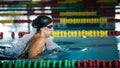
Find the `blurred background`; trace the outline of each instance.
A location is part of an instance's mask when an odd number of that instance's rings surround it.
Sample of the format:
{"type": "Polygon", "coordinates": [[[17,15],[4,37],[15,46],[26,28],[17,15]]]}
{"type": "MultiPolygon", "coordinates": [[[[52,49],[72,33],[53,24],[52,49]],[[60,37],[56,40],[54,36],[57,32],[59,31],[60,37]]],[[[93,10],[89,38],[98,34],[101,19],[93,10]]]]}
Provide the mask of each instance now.
{"type": "Polygon", "coordinates": [[[84,60],[120,60],[120,13],[120,1],[118,0],[0,0],[0,49],[3,49],[7,47],[12,47],[12,46],[8,44],[12,42],[15,40],[20,38],[29,33],[32,29],[31,24],[33,19],[34,19],[39,15],[46,15],[52,17],[54,21],[54,31],[52,34],[52,35],[51,39],[59,45],[67,50],[75,51],[79,53],[80,54],[74,56],[80,57],[75,59],[84,60]]]}

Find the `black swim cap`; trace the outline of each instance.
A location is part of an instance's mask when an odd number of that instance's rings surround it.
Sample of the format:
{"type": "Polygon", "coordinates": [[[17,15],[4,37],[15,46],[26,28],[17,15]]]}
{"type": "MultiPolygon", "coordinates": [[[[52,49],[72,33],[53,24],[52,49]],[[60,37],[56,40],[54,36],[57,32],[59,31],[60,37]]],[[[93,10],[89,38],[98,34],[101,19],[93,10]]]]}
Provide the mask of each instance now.
{"type": "Polygon", "coordinates": [[[52,19],[50,17],[46,16],[39,16],[34,20],[33,21],[32,25],[33,27],[38,29],[46,26],[52,22],[52,19]]]}

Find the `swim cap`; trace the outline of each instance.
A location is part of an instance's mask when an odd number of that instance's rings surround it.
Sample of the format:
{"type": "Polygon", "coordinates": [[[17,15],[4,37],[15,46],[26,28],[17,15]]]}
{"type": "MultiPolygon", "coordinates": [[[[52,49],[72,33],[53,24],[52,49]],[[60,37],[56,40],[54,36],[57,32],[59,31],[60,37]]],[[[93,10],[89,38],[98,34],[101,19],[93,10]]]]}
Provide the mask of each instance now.
{"type": "Polygon", "coordinates": [[[52,19],[50,17],[46,16],[38,16],[34,21],[33,19],[32,27],[37,28],[38,29],[46,26],[52,22],[52,19]]]}

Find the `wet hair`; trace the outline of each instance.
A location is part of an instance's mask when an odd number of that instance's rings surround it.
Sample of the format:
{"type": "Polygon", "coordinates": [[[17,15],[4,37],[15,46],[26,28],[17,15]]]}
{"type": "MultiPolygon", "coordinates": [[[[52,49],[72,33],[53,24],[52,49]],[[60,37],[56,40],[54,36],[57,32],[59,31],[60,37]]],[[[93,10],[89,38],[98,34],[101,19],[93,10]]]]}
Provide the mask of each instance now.
{"type": "Polygon", "coordinates": [[[38,16],[37,18],[33,20],[32,27],[37,28],[38,31],[39,29],[46,26],[52,22],[52,19],[50,17],[46,16],[38,16]]]}

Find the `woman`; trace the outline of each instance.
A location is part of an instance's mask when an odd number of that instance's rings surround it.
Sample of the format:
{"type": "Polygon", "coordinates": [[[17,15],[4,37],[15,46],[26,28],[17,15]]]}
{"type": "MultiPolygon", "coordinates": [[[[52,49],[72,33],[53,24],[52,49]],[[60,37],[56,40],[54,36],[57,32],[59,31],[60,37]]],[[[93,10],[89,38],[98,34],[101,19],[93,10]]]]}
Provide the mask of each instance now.
{"type": "MultiPolygon", "coordinates": [[[[46,16],[39,16],[33,21],[32,26],[37,29],[36,33],[34,34],[32,38],[31,38],[27,44],[26,48],[23,54],[19,56],[23,58],[24,58],[24,56],[31,59],[42,58],[46,57],[44,56],[38,55],[40,54],[46,50],[46,44],[47,38],[49,38],[50,37],[52,32],[53,32],[54,28],[53,27],[53,22],[51,18],[46,16]]],[[[48,55],[52,55],[57,53],[59,52],[53,52],[52,54],[48,54],[48,55]]]]}
{"type": "Polygon", "coordinates": [[[49,36],[50,38],[52,31],[53,33],[54,28],[53,27],[53,22],[51,18],[47,16],[39,16],[34,20],[33,21],[32,25],[33,29],[30,33],[30,34],[24,36],[15,42],[14,46],[12,42],[13,47],[9,48],[6,48],[4,53],[5,55],[14,57],[19,58],[23,58],[21,59],[27,58],[31,59],[44,58],[48,56],[49,56],[59,53],[59,52],[53,49],[60,49],[60,46],[59,46],[50,40],[49,41],[49,36]],[[53,50],[55,51],[49,51],[49,53],[45,54],[43,54],[43,52],[45,53],[47,52],[44,52],[48,50],[53,50]]]}

